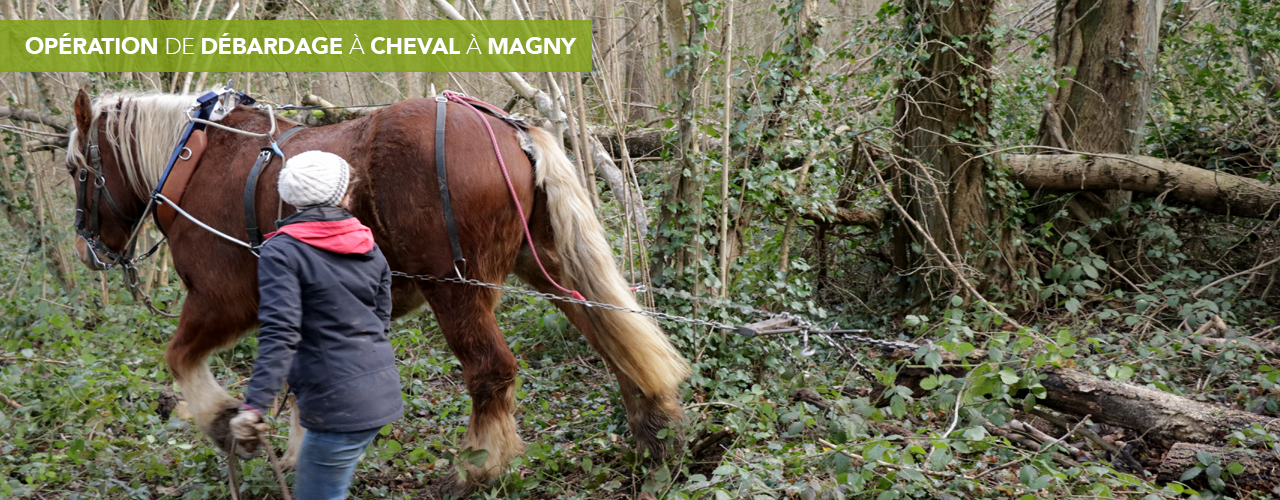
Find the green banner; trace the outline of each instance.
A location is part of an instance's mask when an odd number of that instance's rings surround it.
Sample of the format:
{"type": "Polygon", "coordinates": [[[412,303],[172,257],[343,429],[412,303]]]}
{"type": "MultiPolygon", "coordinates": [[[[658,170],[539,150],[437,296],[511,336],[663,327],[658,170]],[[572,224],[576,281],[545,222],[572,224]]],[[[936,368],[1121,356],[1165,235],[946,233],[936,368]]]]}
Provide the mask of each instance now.
{"type": "Polygon", "coordinates": [[[286,21],[0,21],[0,72],[97,72],[154,71],[211,72],[507,72],[579,72],[591,70],[591,21],[356,21],[336,20],[314,21],[290,20],[286,21]]]}

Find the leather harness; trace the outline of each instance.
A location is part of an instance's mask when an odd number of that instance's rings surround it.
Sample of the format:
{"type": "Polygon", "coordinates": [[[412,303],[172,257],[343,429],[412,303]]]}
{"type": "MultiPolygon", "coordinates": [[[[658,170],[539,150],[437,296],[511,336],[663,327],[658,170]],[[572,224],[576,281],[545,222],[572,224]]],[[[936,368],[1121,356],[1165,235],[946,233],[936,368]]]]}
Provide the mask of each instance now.
{"type": "MultiPolygon", "coordinates": [[[[527,130],[528,124],[489,104],[464,96],[443,94],[435,97],[437,108],[435,136],[435,150],[436,170],[443,215],[453,257],[454,267],[458,277],[465,278],[467,271],[467,261],[463,256],[449,188],[445,149],[447,106],[448,100],[465,99],[467,103],[478,104],[480,109],[522,131],[527,130]]],[[[178,207],[208,145],[204,124],[192,120],[175,146],[168,164],[152,194],[153,202],[158,199],[157,194],[178,207]]],[[[78,232],[92,243],[97,243],[98,222],[97,201],[105,198],[109,207],[120,217],[128,219],[120,210],[105,187],[101,172],[99,152],[97,146],[97,127],[90,131],[87,152],[91,168],[82,168],[78,176],[77,197],[87,203],[90,182],[94,182],[95,204],[86,208],[77,207],[75,226],[78,232]]],[[[247,177],[243,197],[245,224],[251,250],[255,250],[265,242],[257,222],[256,191],[264,167],[269,165],[275,156],[285,157],[279,147],[305,126],[298,125],[284,131],[277,139],[261,149],[247,177]]],[[[178,212],[168,203],[157,203],[152,214],[162,233],[175,221],[178,212]]],[[[206,121],[221,95],[210,92],[200,97],[195,107],[196,117],[206,121]]],[[[128,258],[129,248],[122,257],[105,248],[114,262],[128,258]]],[[[251,105],[255,100],[242,93],[238,95],[241,104],[251,105]]]]}
{"type": "Polygon", "coordinates": [[[462,278],[466,276],[467,268],[467,261],[463,258],[457,229],[453,213],[447,175],[445,148],[445,133],[446,127],[447,99],[444,95],[434,97],[437,103],[437,111],[435,131],[435,160],[442,210],[451,247],[454,266],[457,277],[462,278]]]}
{"type": "Polygon", "coordinates": [[[255,249],[263,244],[264,240],[263,234],[258,227],[256,209],[256,188],[264,166],[269,165],[275,155],[281,156],[283,162],[284,154],[277,148],[295,134],[306,127],[299,125],[288,129],[276,140],[271,144],[261,149],[247,178],[243,196],[245,223],[249,242],[255,249]]]}
{"type": "Polygon", "coordinates": [[[487,103],[457,94],[445,93],[434,97],[437,103],[434,146],[436,170],[443,215],[453,257],[454,268],[458,278],[465,278],[467,273],[467,260],[463,257],[451,201],[446,164],[445,143],[447,104],[451,95],[456,99],[465,99],[473,105],[478,104],[484,111],[522,131],[528,130],[528,124],[487,103]]]}
{"type": "MultiPolygon", "coordinates": [[[[175,163],[166,180],[161,186],[160,193],[166,198],[180,204],[182,198],[208,143],[207,135],[204,130],[193,130],[182,151],[186,155],[180,155],[175,163]]],[[[157,224],[163,231],[173,223],[177,215],[173,207],[167,204],[159,204],[156,208],[155,217],[157,224]]]]}

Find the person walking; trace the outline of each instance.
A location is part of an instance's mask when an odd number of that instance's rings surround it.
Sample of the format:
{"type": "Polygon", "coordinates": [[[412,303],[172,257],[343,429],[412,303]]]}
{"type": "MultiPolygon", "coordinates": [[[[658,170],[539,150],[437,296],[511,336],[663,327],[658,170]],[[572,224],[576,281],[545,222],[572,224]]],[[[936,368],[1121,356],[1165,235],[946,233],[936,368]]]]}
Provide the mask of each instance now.
{"type": "Polygon", "coordinates": [[[383,426],[401,418],[403,411],[400,381],[388,335],[391,315],[390,270],[369,229],[348,212],[353,184],[350,166],[341,157],[327,152],[309,151],[289,158],[279,175],[278,190],[283,201],[297,207],[297,213],[283,220],[261,247],[258,268],[259,290],[259,316],[258,353],[247,389],[246,402],[230,423],[233,434],[241,442],[256,443],[269,428],[262,418],[286,378],[296,398],[301,426],[307,430],[300,449],[294,483],[295,496],[301,500],[344,500],[359,458],[383,426]]]}

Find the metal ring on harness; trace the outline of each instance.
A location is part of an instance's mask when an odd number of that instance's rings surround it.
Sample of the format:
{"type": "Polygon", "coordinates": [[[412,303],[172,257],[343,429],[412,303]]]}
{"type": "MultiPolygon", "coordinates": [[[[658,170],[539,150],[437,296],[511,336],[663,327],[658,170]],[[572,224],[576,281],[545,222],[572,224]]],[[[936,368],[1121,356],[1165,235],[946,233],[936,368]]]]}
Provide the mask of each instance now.
{"type": "Polygon", "coordinates": [[[179,159],[184,160],[189,160],[192,154],[192,150],[187,147],[182,147],[182,151],[179,155],[179,159]]]}

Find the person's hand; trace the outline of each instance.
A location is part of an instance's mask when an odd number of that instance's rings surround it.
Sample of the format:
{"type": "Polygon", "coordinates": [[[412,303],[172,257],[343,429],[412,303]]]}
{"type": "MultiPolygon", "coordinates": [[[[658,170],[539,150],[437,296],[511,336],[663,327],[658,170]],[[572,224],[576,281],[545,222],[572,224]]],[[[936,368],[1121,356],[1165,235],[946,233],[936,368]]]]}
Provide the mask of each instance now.
{"type": "Polygon", "coordinates": [[[248,405],[243,405],[237,416],[232,418],[229,425],[232,433],[238,441],[248,444],[252,443],[256,444],[259,440],[261,436],[265,436],[269,430],[269,426],[263,421],[262,414],[256,409],[248,405]]]}

